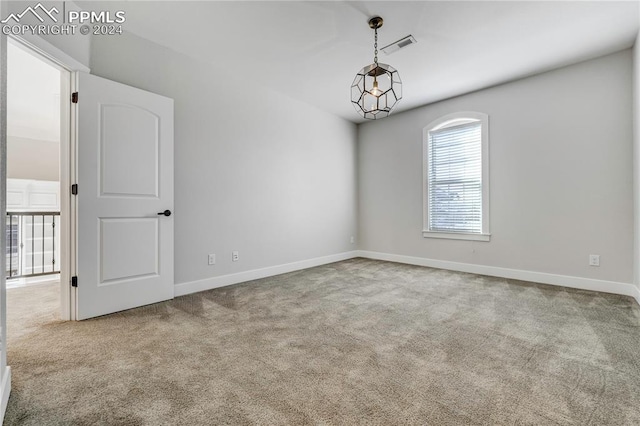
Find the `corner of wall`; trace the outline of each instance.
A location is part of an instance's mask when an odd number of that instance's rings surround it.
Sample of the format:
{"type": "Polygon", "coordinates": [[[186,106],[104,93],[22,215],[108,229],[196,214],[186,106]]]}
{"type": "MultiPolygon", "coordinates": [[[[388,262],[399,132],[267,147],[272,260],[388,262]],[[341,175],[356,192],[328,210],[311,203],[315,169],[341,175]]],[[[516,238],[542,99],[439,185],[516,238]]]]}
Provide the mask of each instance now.
{"type": "Polygon", "coordinates": [[[355,124],[355,167],[354,169],[355,175],[355,245],[354,250],[360,250],[362,242],[361,221],[361,202],[360,198],[361,190],[360,192],[361,184],[360,173],[361,161],[360,157],[361,151],[360,146],[361,142],[360,140],[361,124],[355,124]]]}
{"type": "MultiPolygon", "coordinates": [[[[0,187],[3,189],[0,192],[0,228],[5,229],[6,207],[6,138],[7,130],[6,126],[7,116],[6,112],[7,100],[7,54],[7,39],[6,35],[0,33],[0,187]]],[[[4,419],[4,415],[8,402],[9,395],[11,390],[11,378],[10,369],[7,365],[6,314],[6,265],[3,261],[0,270],[0,382],[0,423],[4,419]]],[[[0,235],[0,251],[4,253],[6,246],[6,235],[3,231],[0,235]]],[[[5,2],[0,2],[0,16],[7,12],[7,6],[5,2]]]]}
{"type": "MultiPolygon", "coordinates": [[[[633,90],[632,120],[633,124],[633,185],[634,211],[633,215],[634,219],[634,251],[633,255],[634,283],[640,289],[640,31],[639,30],[633,49],[633,68],[632,72],[633,90]]],[[[640,290],[636,299],[640,302],[640,290]]]]}

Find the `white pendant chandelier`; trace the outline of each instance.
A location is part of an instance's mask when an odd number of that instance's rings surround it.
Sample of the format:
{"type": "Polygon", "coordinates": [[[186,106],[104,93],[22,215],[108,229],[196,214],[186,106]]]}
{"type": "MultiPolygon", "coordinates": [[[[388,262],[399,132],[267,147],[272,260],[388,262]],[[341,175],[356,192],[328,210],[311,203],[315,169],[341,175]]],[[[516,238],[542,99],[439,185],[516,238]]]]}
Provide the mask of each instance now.
{"type": "Polygon", "coordinates": [[[378,16],[369,19],[369,24],[370,28],[374,29],[374,62],[361,69],[357,74],[351,86],[351,100],[357,112],[366,119],[377,119],[387,117],[402,97],[402,83],[397,70],[388,64],[378,63],[377,52],[377,31],[383,24],[383,19],[378,16]]]}

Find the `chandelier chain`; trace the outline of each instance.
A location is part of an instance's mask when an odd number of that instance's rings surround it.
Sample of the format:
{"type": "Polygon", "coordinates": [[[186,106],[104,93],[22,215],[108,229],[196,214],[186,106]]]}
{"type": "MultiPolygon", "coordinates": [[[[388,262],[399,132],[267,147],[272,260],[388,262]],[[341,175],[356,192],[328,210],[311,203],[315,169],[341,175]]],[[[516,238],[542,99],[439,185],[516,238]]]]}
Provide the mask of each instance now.
{"type": "Polygon", "coordinates": [[[378,52],[378,48],[377,50],[378,43],[378,39],[377,26],[374,30],[374,62],[376,65],[377,67],[378,61],[378,56],[377,58],[378,52]]]}

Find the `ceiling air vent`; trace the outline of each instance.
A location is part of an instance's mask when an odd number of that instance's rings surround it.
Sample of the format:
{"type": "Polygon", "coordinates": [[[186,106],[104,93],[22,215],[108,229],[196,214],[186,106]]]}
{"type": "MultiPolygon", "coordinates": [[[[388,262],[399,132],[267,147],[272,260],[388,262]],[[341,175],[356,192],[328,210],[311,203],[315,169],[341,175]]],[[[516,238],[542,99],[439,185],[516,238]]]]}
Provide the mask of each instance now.
{"type": "Polygon", "coordinates": [[[381,49],[384,53],[388,55],[401,49],[413,44],[417,43],[416,39],[411,35],[405,37],[386,46],[381,49]]]}

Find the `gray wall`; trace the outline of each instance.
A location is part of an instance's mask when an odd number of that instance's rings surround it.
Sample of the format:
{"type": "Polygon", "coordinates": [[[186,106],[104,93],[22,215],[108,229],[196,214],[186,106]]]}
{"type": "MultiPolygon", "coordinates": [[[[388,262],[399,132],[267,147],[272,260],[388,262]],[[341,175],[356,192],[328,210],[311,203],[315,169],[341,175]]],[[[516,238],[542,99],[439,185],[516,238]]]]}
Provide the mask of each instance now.
{"type": "Polygon", "coordinates": [[[175,282],[180,283],[324,256],[354,250],[349,238],[356,233],[356,125],[259,86],[259,79],[242,79],[233,75],[232,63],[216,67],[179,54],[131,34],[116,37],[95,37],[92,42],[91,69],[93,74],[171,97],[175,102],[175,282]],[[207,253],[217,254],[217,266],[207,266],[207,253]],[[232,250],[240,251],[240,262],[231,262],[232,250]]]}
{"type": "Polygon", "coordinates": [[[7,178],[22,179],[29,179],[49,181],[59,181],[59,152],[60,146],[58,142],[45,141],[11,136],[7,136],[7,178]]]}
{"type": "Polygon", "coordinates": [[[622,52],[408,111],[381,121],[360,125],[359,132],[359,248],[364,250],[432,259],[631,283],[633,279],[633,239],[631,50],[622,52]],[[490,209],[492,238],[490,242],[426,239],[422,237],[422,130],[431,121],[446,114],[468,110],[488,113],[490,122],[490,209]],[[588,267],[588,254],[600,254],[601,267],[588,267]]]}

